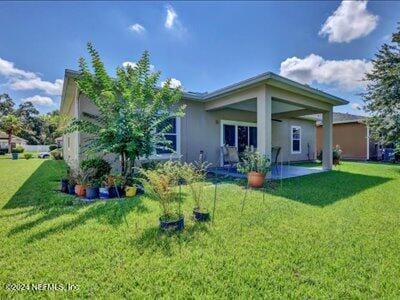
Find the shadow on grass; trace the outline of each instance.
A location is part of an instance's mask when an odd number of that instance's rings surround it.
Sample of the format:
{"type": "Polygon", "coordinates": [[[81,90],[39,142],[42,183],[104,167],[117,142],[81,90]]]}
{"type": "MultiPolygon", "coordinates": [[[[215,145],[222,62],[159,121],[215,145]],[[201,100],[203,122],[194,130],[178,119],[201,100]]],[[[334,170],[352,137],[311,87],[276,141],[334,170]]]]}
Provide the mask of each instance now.
{"type": "Polygon", "coordinates": [[[26,214],[26,217],[38,215],[37,219],[22,224],[15,227],[9,231],[8,236],[12,236],[19,233],[36,227],[47,221],[51,221],[66,215],[78,215],[73,220],[65,222],[33,235],[28,240],[28,242],[42,239],[52,234],[65,230],[69,230],[84,224],[91,219],[95,219],[99,222],[116,226],[126,222],[125,216],[132,211],[140,213],[144,213],[148,211],[147,207],[143,205],[141,197],[129,198],[122,200],[112,200],[105,202],[104,201],[88,205],[80,203],[77,198],[58,192],[59,184],[59,180],[62,176],[64,165],[60,166],[58,161],[45,161],[28,179],[6,204],[2,209],[28,208],[20,214],[26,214]]]}
{"type": "Polygon", "coordinates": [[[278,188],[272,191],[267,191],[268,193],[303,203],[311,205],[323,207],[352,196],[356,194],[385,183],[393,179],[392,178],[359,174],[340,171],[331,171],[329,172],[320,173],[283,180],[282,185],[282,189],[278,188]]]}
{"type": "MultiPolygon", "coordinates": [[[[209,232],[209,222],[205,223],[200,223],[196,222],[193,224],[185,224],[184,230],[180,232],[164,232],[159,229],[159,227],[154,227],[146,229],[143,232],[139,237],[131,242],[132,247],[133,246],[141,253],[148,250],[157,251],[161,251],[164,255],[169,256],[173,255],[175,249],[191,241],[196,239],[197,234],[209,232]]],[[[186,219],[184,223],[188,223],[186,219]]]]}

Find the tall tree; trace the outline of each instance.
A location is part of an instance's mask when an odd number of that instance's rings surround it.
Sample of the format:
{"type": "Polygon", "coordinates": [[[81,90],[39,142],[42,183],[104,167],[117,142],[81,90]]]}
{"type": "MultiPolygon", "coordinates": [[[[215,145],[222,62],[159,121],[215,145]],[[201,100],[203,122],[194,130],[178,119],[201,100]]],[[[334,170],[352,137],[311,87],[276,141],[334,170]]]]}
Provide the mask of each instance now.
{"type": "Polygon", "coordinates": [[[12,114],[9,114],[2,117],[1,116],[0,123],[0,129],[1,129],[7,133],[8,137],[8,149],[9,153],[11,153],[12,147],[12,137],[13,135],[17,135],[22,129],[23,124],[22,123],[17,116],[16,116],[12,114]]]}
{"type": "Polygon", "coordinates": [[[23,127],[19,135],[21,137],[27,140],[29,144],[38,144],[39,142],[40,133],[42,129],[43,125],[41,121],[38,117],[40,112],[34,107],[33,103],[28,101],[20,104],[18,108],[15,111],[15,115],[19,118],[23,125],[23,127]]]}
{"type": "Polygon", "coordinates": [[[371,133],[375,139],[380,141],[385,144],[394,143],[400,152],[400,22],[396,32],[392,34],[391,44],[384,43],[381,48],[372,61],[373,66],[372,71],[366,74],[367,86],[367,90],[363,96],[366,110],[372,114],[369,122],[371,129],[371,133]]]}
{"type": "Polygon", "coordinates": [[[8,94],[4,93],[5,94],[0,94],[0,117],[10,114],[14,112],[14,107],[15,103],[14,102],[8,94]]]}
{"type": "Polygon", "coordinates": [[[95,151],[114,153],[119,155],[121,164],[121,174],[125,176],[129,172],[136,159],[140,157],[147,157],[153,154],[157,145],[170,145],[164,136],[165,132],[170,129],[168,125],[163,126],[168,118],[183,115],[184,106],[177,105],[181,97],[180,88],[171,88],[170,79],[162,87],[158,86],[160,72],[151,72],[149,53],[145,51],[135,67],[117,67],[115,79],[108,74],[100,57],[100,55],[89,42],[87,48],[91,58],[92,72],[84,58],[79,59],[80,75],[77,81],[77,86],[97,107],[99,111],[98,115],[85,114],[85,118],[80,120],[73,120],[67,132],[78,130],[92,135],[88,146],[95,151]]]}

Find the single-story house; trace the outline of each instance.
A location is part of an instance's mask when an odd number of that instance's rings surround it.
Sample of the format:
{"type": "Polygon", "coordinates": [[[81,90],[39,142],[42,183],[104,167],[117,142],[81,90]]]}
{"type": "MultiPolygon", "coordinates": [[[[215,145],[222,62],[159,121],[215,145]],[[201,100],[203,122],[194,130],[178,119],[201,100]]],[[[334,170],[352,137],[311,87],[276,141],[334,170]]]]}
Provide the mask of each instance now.
{"type": "MultiPolygon", "coordinates": [[[[12,141],[11,141],[13,149],[15,147],[21,147],[25,148],[27,144],[27,140],[24,139],[17,136],[12,135],[12,141]]],[[[0,149],[8,149],[8,134],[2,131],[0,131],[0,149]]]]}
{"type": "MultiPolygon", "coordinates": [[[[378,151],[379,145],[370,138],[369,127],[366,123],[366,117],[362,116],[345,113],[333,113],[333,146],[339,145],[342,150],[342,159],[363,160],[376,159],[378,151]]],[[[322,116],[320,115],[317,122],[317,153],[323,150],[323,130],[321,122],[322,116]]]]}
{"type": "MultiPolygon", "coordinates": [[[[181,102],[186,104],[185,117],[171,120],[173,129],[166,136],[172,143],[175,152],[159,151],[150,158],[159,159],[179,158],[188,162],[198,160],[201,151],[204,155],[206,160],[216,166],[222,164],[221,146],[226,145],[236,146],[239,152],[243,151],[246,146],[252,146],[262,153],[271,157],[272,147],[280,147],[280,160],[287,161],[302,161],[316,158],[316,120],[307,116],[321,113],[324,131],[323,151],[325,152],[323,163],[323,168],[328,171],[332,166],[332,120],[334,106],[348,104],[346,100],[280,76],[271,72],[267,72],[208,93],[184,92],[181,102]]],[[[96,114],[97,108],[85,95],[78,91],[75,79],[80,73],[66,69],[60,109],[60,113],[81,119],[84,113],[96,114]]],[[[71,164],[78,164],[84,155],[83,146],[86,139],[84,134],[77,132],[64,135],[63,148],[64,159],[71,164]]]]}

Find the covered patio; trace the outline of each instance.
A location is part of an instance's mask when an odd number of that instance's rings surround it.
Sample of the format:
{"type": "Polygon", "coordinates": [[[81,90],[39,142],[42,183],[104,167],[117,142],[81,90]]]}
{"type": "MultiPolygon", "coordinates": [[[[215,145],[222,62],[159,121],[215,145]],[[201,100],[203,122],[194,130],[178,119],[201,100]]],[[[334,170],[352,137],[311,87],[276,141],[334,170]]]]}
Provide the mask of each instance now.
{"type": "MultiPolygon", "coordinates": [[[[282,165],[278,165],[272,168],[271,172],[266,175],[267,179],[275,180],[284,179],[313,174],[324,172],[323,167],[306,167],[300,166],[282,165]]],[[[235,167],[215,167],[208,170],[209,174],[237,178],[246,178],[246,174],[239,173],[235,167]]]]}
{"type": "MultiPolygon", "coordinates": [[[[293,167],[283,166],[280,172],[285,178],[330,170],[332,169],[332,122],[333,106],[345,104],[344,100],[282,77],[272,73],[266,73],[209,94],[206,98],[212,98],[212,101],[206,101],[205,108],[209,112],[229,109],[255,113],[256,119],[253,125],[237,123],[236,128],[239,136],[239,129],[249,127],[247,134],[258,151],[274,160],[271,154],[273,147],[279,146],[285,153],[283,161],[294,161],[293,157],[299,158],[295,155],[301,152],[301,143],[298,147],[300,151],[296,153],[293,140],[289,135],[296,135],[297,126],[291,126],[290,131],[282,130],[273,134],[272,129],[272,122],[279,122],[283,119],[302,118],[306,119],[308,115],[322,114],[323,134],[323,150],[322,168],[318,169],[299,167],[293,167]]],[[[223,125],[233,126],[229,121],[221,120],[221,147],[227,144],[224,136],[223,125]]],[[[240,137],[236,137],[232,145],[237,147],[240,153],[240,137]]],[[[308,159],[312,160],[316,158],[316,149],[308,159]]],[[[217,168],[214,171],[225,172],[225,170],[217,168]]],[[[249,141],[248,145],[254,146],[249,141]]],[[[272,173],[273,177],[279,176],[272,173]]]]}

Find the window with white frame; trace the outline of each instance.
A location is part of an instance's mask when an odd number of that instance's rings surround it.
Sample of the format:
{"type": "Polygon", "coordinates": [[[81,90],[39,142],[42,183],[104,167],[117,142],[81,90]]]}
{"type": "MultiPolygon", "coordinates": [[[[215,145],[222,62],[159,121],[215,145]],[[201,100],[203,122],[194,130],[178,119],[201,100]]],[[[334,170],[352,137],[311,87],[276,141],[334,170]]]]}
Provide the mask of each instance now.
{"type": "Polygon", "coordinates": [[[291,126],[291,153],[294,154],[300,154],[301,152],[301,127],[299,126],[291,126]]]}
{"type": "Polygon", "coordinates": [[[180,149],[179,145],[180,141],[180,119],[175,117],[171,118],[166,120],[166,121],[159,125],[159,127],[160,131],[168,126],[168,130],[164,132],[164,138],[170,142],[168,145],[161,145],[157,147],[156,152],[157,155],[169,155],[173,153],[180,154],[180,149]]]}

